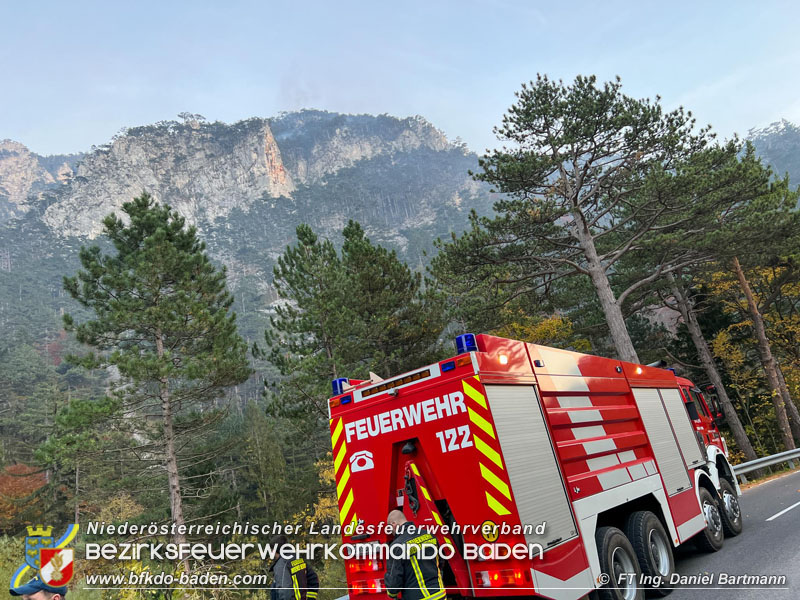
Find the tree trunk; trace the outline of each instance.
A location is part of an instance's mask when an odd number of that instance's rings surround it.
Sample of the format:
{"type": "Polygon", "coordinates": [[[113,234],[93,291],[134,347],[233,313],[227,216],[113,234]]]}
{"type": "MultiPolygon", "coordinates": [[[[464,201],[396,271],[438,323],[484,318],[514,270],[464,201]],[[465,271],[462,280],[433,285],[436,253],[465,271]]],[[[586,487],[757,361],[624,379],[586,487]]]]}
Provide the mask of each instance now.
{"type": "Polygon", "coordinates": [[[603,311],[619,360],[635,363],[639,363],[639,359],[629,335],[622,312],[612,289],[605,270],[598,256],[594,240],[583,215],[578,208],[572,212],[576,220],[574,227],[574,233],[578,239],[587,263],[587,269],[603,311]]]}
{"type": "Polygon", "coordinates": [[[605,272],[600,265],[599,269],[591,268],[590,276],[595,287],[597,295],[604,313],[615,348],[619,359],[633,363],[640,363],[639,359],[628,332],[621,309],[616,300],[605,272]]]}
{"type": "Polygon", "coordinates": [[[789,419],[791,429],[796,442],[800,442],[800,414],[796,405],[790,395],[782,370],[778,364],[777,371],[778,377],[789,419]]]}
{"type": "Polygon", "coordinates": [[[757,455],[750,441],[735,409],[725,389],[712,354],[703,335],[693,306],[690,302],[687,295],[671,273],[666,276],[670,284],[683,320],[686,325],[706,373],[711,383],[715,386],[722,410],[737,446],[744,454],[748,461],[756,459],[757,455]]]}
{"type": "MultiPolygon", "coordinates": [[[[178,544],[186,542],[186,535],[179,532],[177,528],[185,524],[182,506],[182,499],[175,444],[172,408],[167,377],[162,377],[159,382],[164,436],[165,467],[167,474],[171,513],[172,520],[176,527],[176,532],[172,539],[178,544]]],[[[156,331],[156,346],[158,357],[163,358],[164,353],[163,336],[161,332],[156,331]]]]}
{"type": "Polygon", "coordinates": [[[80,513],[79,508],[79,474],[80,464],[76,462],[75,473],[74,504],[74,523],[79,523],[79,517],[80,513]]]}
{"type": "Polygon", "coordinates": [[[775,407],[775,411],[778,425],[784,445],[787,450],[794,449],[795,446],[787,416],[785,401],[782,394],[776,364],[766,332],[764,322],[755,300],[754,296],[737,257],[733,257],[732,264],[735,271],[748,305],[748,311],[753,322],[753,328],[756,336],[759,353],[771,393],[771,398],[775,407]]]}

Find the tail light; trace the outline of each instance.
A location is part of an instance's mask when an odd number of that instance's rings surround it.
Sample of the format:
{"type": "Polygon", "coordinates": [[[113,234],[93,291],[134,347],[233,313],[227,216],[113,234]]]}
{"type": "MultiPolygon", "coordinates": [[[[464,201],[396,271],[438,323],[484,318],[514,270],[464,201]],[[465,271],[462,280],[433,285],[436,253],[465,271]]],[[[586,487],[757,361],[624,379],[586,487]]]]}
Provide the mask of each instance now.
{"type": "Polygon", "coordinates": [[[349,561],[348,562],[347,569],[349,573],[373,572],[382,570],[384,566],[382,560],[378,559],[354,559],[349,561]]]}
{"type": "Polygon", "coordinates": [[[384,591],[383,583],[381,579],[373,579],[369,580],[354,582],[350,587],[352,594],[378,594],[384,591]]]}
{"type": "Polygon", "coordinates": [[[476,584],[481,587],[517,587],[521,586],[530,587],[531,583],[531,579],[529,571],[524,569],[514,569],[512,570],[500,570],[482,571],[476,572],[476,584]]]}

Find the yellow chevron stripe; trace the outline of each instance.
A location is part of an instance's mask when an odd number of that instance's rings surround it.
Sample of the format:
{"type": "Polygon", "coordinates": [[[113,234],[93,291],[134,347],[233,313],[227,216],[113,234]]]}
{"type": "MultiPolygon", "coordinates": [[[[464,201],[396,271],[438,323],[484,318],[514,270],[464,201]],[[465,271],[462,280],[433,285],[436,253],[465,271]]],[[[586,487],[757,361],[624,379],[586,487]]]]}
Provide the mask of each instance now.
{"type": "Polygon", "coordinates": [[[349,467],[349,465],[346,465],[343,473],[337,485],[337,497],[340,498],[342,497],[346,486],[351,474],[349,467]]]}
{"type": "Polygon", "coordinates": [[[480,381],[480,377],[477,373],[475,376],[474,374],[474,378],[478,381],[480,381]]]}
{"type": "Polygon", "coordinates": [[[342,433],[343,429],[343,421],[340,417],[337,422],[337,424],[333,430],[332,439],[332,447],[335,448],[342,433]]]}
{"type": "Polygon", "coordinates": [[[352,489],[351,489],[340,511],[340,524],[344,525],[346,518],[353,503],[353,493],[352,489]]]}
{"type": "Polygon", "coordinates": [[[510,511],[507,509],[488,492],[486,492],[486,496],[488,505],[496,514],[502,516],[510,514],[510,511]]]}
{"type": "Polygon", "coordinates": [[[496,435],[492,426],[489,422],[480,415],[474,411],[473,411],[471,407],[468,407],[468,412],[470,420],[488,435],[494,439],[496,439],[496,435]]]}
{"type": "Polygon", "coordinates": [[[420,473],[415,463],[411,463],[411,469],[414,474],[418,476],[420,476],[420,473]]]}
{"type": "Polygon", "coordinates": [[[429,501],[431,500],[431,497],[428,491],[424,486],[420,485],[419,486],[419,487],[422,492],[424,497],[429,501]]]}
{"type": "Polygon", "coordinates": [[[482,476],[509,500],[511,500],[510,490],[507,484],[498,477],[482,463],[479,463],[482,476]]]}
{"type": "Polygon", "coordinates": [[[435,521],[436,521],[437,525],[442,525],[442,521],[438,513],[436,512],[434,512],[432,513],[435,521]]]}
{"type": "Polygon", "coordinates": [[[346,445],[344,442],[341,447],[339,452],[334,459],[335,473],[339,471],[339,469],[345,458],[346,454],[346,445]]]}
{"type": "Polygon", "coordinates": [[[462,381],[463,388],[466,395],[486,410],[487,407],[486,401],[484,395],[466,383],[466,381],[462,381]]]}
{"type": "Polygon", "coordinates": [[[503,469],[503,466],[501,456],[492,448],[484,442],[476,435],[475,436],[473,432],[473,437],[476,449],[482,453],[494,463],[501,469],[503,469]]]}

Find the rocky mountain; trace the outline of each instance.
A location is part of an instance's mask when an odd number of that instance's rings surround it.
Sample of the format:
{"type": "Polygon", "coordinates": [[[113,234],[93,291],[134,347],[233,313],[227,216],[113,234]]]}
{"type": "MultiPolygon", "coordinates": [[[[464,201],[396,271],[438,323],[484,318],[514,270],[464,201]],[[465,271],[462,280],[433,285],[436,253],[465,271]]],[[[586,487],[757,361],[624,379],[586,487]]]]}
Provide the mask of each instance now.
{"type": "Polygon", "coordinates": [[[772,166],[777,175],[781,177],[788,173],[792,184],[796,186],[800,185],[800,127],[786,120],[782,119],[764,128],[758,129],[752,129],[748,132],[747,139],[752,142],[757,152],[766,162],[772,166]]]}
{"type": "Polygon", "coordinates": [[[13,217],[21,216],[30,209],[29,199],[53,184],[66,184],[72,176],[74,168],[82,155],[62,155],[43,157],[34,154],[22,144],[11,140],[0,140],[0,225],[13,217]]]}
{"type": "Polygon", "coordinates": [[[119,209],[122,203],[146,190],[162,201],[169,203],[191,222],[212,221],[227,216],[234,207],[245,208],[262,195],[270,197],[290,196],[295,188],[281,161],[281,154],[267,121],[255,119],[231,126],[190,122],[185,124],[169,123],[156,126],[132,129],[86,156],[77,166],[72,182],[58,200],[47,207],[42,220],[53,230],[63,236],[95,237],[102,228],[102,219],[109,213],[119,209]]]}
{"type": "Polygon", "coordinates": [[[462,145],[453,143],[422,117],[400,119],[388,116],[347,115],[318,111],[300,111],[270,119],[256,118],[232,124],[206,122],[197,116],[124,130],[108,143],[79,156],[39,157],[17,142],[0,143],[0,331],[57,332],[60,312],[76,308],[61,290],[61,277],[76,270],[78,247],[97,240],[104,216],[120,209],[122,203],[145,191],[179,211],[205,238],[212,256],[229,267],[230,283],[237,298],[237,311],[252,335],[263,327],[263,312],[275,298],[270,284],[273,261],[294,238],[294,227],[305,221],[323,235],[336,239],[348,218],[360,221],[373,240],[394,247],[413,267],[421,267],[434,239],[465,228],[471,208],[487,213],[493,200],[486,187],[473,181],[467,172],[477,167],[477,157],[462,145]]]}

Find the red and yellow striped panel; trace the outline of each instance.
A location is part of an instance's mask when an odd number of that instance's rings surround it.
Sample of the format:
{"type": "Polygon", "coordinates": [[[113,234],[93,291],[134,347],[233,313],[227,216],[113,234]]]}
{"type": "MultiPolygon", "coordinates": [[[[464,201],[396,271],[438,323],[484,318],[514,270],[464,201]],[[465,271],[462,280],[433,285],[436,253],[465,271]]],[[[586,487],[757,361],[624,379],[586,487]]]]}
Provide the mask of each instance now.
{"type": "Polygon", "coordinates": [[[358,522],[356,512],[353,507],[354,495],[350,480],[351,473],[347,453],[345,436],[343,435],[344,425],[341,418],[330,420],[334,465],[334,470],[341,526],[350,521],[355,526],[358,522]]]}
{"type": "Polygon", "coordinates": [[[462,382],[464,393],[468,400],[467,404],[470,427],[476,450],[482,455],[479,460],[479,464],[481,475],[486,482],[485,495],[488,507],[498,516],[503,516],[511,514],[512,498],[508,478],[502,458],[501,449],[492,422],[491,415],[485,395],[480,390],[480,376],[474,375],[474,383],[468,379],[462,382]]]}

